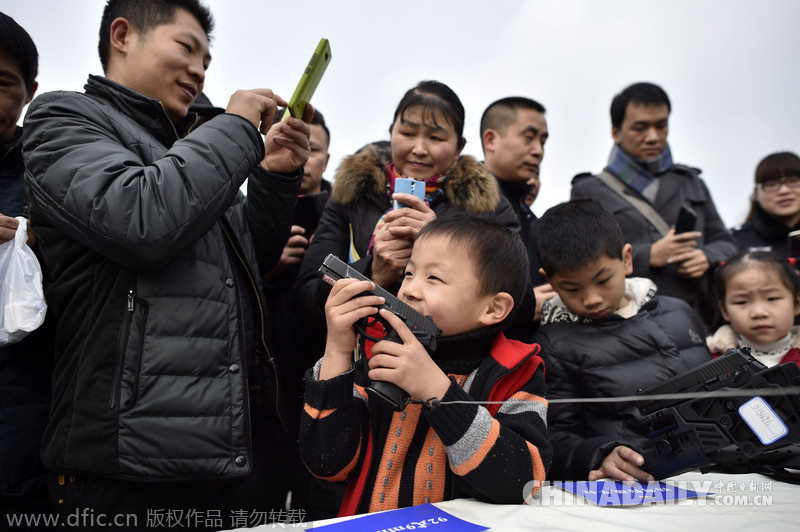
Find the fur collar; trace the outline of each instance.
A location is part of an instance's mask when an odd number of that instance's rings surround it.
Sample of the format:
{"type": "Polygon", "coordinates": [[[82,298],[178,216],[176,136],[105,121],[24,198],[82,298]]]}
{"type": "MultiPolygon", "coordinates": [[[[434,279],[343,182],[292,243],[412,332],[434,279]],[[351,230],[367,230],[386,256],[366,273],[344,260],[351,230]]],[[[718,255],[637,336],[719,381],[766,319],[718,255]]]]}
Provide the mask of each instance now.
{"type": "MultiPolygon", "coordinates": [[[[499,188],[495,179],[474,157],[465,155],[460,157],[448,174],[448,180],[443,186],[446,200],[458,210],[475,213],[492,212],[497,208],[501,200],[499,188]]],[[[336,173],[332,191],[332,199],[339,204],[348,205],[376,196],[384,196],[386,192],[386,165],[373,150],[365,150],[364,152],[347,157],[340,165],[336,173]]]]}
{"type": "MultiPolygon", "coordinates": [[[[706,337],[706,344],[712,354],[724,354],[727,349],[738,348],[746,346],[751,346],[749,342],[737,334],[730,324],[722,325],[713,335],[706,337]]],[[[785,343],[780,340],[772,345],[773,349],[761,352],[762,354],[774,350],[783,349],[783,352],[787,351],[792,348],[800,348],[800,326],[795,326],[791,329],[789,339],[785,343]]],[[[756,355],[760,352],[753,347],[753,354],[756,355]]]]}

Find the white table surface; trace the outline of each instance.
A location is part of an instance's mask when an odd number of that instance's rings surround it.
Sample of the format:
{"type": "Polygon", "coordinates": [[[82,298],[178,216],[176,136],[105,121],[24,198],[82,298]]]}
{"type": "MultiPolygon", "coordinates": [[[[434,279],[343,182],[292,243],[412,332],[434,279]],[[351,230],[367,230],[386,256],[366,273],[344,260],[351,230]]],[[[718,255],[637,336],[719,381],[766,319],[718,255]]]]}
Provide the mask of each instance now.
{"type": "MultiPolygon", "coordinates": [[[[532,505],[494,505],[470,499],[459,499],[437,503],[436,506],[455,516],[470,522],[488,527],[493,531],[528,531],[532,530],[597,532],[604,531],[650,530],[691,532],[740,531],[762,531],[779,532],[800,530],[800,486],[778,481],[760,474],[731,475],[727,474],[690,472],[670,479],[689,489],[703,488],[715,494],[700,498],[623,507],[599,507],[573,494],[546,484],[532,505]]],[[[236,530],[240,532],[263,532],[267,530],[305,530],[354,518],[353,517],[323,520],[298,526],[274,524],[236,530]]]]}

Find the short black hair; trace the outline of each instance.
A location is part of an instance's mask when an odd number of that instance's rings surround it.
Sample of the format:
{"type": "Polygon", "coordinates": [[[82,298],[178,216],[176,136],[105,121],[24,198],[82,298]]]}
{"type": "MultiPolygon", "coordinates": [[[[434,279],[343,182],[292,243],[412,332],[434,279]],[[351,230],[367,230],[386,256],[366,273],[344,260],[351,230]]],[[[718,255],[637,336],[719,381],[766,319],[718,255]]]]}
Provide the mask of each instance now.
{"type": "Polygon", "coordinates": [[[605,255],[612,258],[622,258],[624,242],[620,226],[614,215],[596,200],[572,200],[557,205],[547,210],[542,217],[537,220],[534,226],[534,237],[537,247],[540,263],[548,277],[560,273],[576,272],[590,262],[598,259],[605,255]]]}
{"type": "Polygon", "coordinates": [[[22,74],[26,89],[30,92],[38,75],[38,51],[32,39],[26,30],[19,25],[16,21],[4,13],[0,12],[0,48],[17,61],[22,74]]]}
{"type": "Polygon", "coordinates": [[[101,21],[98,49],[102,66],[105,72],[108,66],[110,42],[110,31],[112,22],[119,17],[126,18],[138,32],[145,34],[158,25],[170,22],[174,19],[176,9],[184,9],[196,18],[209,40],[213,27],[213,19],[209,9],[196,0],[108,0],[101,21]]]}
{"type": "Polygon", "coordinates": [[[509,316],[520,306],[528,284],[529,271],[527,251],[520,237],[503,224],[490,217],[462,212],[458,212],[436,218],[421,229],[416,238],[416,242],[435,236],[445,237],[448,241],[448,245],[465,247],[468,254],[473,260],[479,283],[480,296],[485,296],[505,292],[511,295],[514,301],[514,308],[509,316]]]}
{"type": "Polygon", "coordinates": [[[315,111],[310,123],[312,125],[317,125],[321,126],[325,133],[327,138],[327,143],[330,148],[330,133],[328,128],[326,125],[323,114],[319,110],[315,108],[314,111],[315,111]]]}
{"type": "Polygon", "coordinates": [[[612,126],[619,129],[624,121],[625,113],[628,103],[652,105],[663,104],[667,106],[668,112],[671,112],[671,104],[668,96],[664,90],[658,85],[648,82],[638,82],[627,87],[614,97],[611,104],[610,111],[612,126]]]}
{"type": "Polygon", "coordinates": [[[403,120],[406,111],[413,107],[422,106],[424,120],[429,117],[433,126],[437,126],[435,119],[437,111],[443,114],[448,121],[453,127],[458,137],[457,144],[460,151],[467,141],[463,136],[463,131],[465,119],[465,111],[462,103],[454,91],[443,83],[431,80],[419,82],[416,86],[406,92],[397,107],[392,121],[392,126],[398,119],[403,120]]]}
{"type": "Polygon", "coordinates": [[[486,130],[491,129],[498,131],[501,135],[505,134],[509,126],[516,120],[516,116],[518,109],[526,109],[536,111],[542,114],[546,112],[544,106],[535,100],[525,97],[515,96],[501,99],[494,102],[487,107],[482,116],[480,124],[480,132],[482,147],[483,145],[483,136],[486,130]]]}

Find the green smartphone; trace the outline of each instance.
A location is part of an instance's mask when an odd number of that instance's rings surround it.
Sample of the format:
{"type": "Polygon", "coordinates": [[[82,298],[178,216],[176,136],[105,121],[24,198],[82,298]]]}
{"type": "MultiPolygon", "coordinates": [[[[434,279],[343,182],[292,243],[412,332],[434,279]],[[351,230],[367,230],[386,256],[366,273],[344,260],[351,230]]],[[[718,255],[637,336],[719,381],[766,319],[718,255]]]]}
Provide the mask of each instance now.
{"type": "Polygon", "coordinates": [[[304,71],[298,84],[288,103],[288,105],[282,119],[286,119],[290,115],[296,118],[302,119],[307,105],[314,93],[332,57],[330,46],[328,39],[322,38],[316,48],[304,71]]]}

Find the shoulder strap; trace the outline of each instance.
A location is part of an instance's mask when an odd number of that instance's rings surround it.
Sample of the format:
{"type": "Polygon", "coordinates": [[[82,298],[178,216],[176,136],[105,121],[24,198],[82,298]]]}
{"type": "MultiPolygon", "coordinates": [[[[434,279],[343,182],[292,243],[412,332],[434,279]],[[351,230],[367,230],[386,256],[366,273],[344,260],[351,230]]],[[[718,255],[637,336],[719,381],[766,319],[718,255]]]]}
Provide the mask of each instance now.
{"type": "Polygon", "coordinates": [[[626,185],[615,176],[605,169],[597,176],[600,180],[640,212],[663,237],[670,231],[670,226],[653,207],[649,202],[635,195],[625,193],[626,185]]]}

